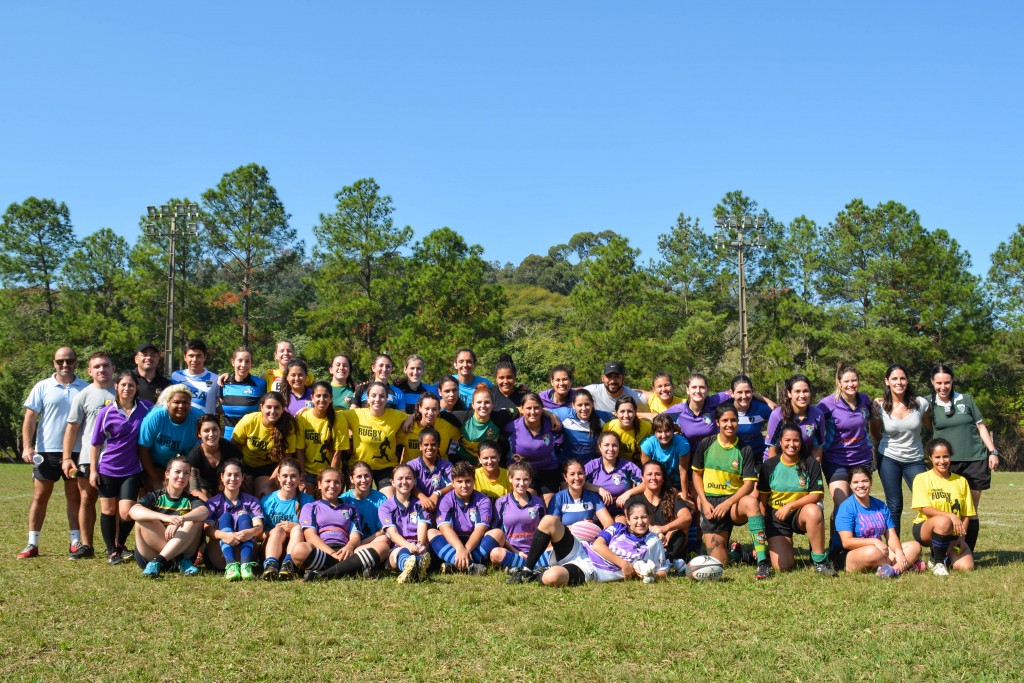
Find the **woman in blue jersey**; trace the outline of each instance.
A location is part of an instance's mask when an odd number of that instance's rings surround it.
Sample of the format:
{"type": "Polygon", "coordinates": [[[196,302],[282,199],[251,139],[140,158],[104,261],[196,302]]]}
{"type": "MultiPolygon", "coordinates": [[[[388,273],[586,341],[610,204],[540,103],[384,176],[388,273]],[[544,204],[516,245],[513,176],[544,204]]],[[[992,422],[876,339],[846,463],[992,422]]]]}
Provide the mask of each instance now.
{"type": "Polygon", "coordinates": [[[767,458],[764,430],[768,419],[776,405],[768,399],[756,394],[751,380],[748,376],[740,374],[733,378],[731,385],[731,391],[733,402],[738,412],[739,424],[737,434],[742,445],[750,446],[755,455],[763,459],[767,458]]]}
{"type": "Polygon", "coordinates": [[[653,433],[643,440],[640,447],[642,466],[653,460],[660,463],[665,468],[668,484],[679,490],[684,500],[690,500],[689,474],[690,460],[690,444],[685,438],[675,432],[673,420],[668,415],[659,414],[654,416],[652,423],[653,433]]]}
{"type": "Polygon", "coordinates": [[[597,456],[596,446],[597,440],[602,430],[603,422],[595,410],[593,398],[589,391],[581,388],[574,391],[574,395],[571,406],[552,408],[552,412],[562,421],[562,444],[559,453],[559,459],[562,464],[575,459],[585,464],[597,456]]]}
{"type": "Polygon", "coordinates": [[[562,468],[566,487],[555,494],[548,506],[548,513],[560,519],[571,532],[588,542],[592,540],[601,529],[609,527],[614,523],[614,519],[601,498],[597,493],[586,489],[585,465],[577,460],[569,459],[562,468]]]}
{"type": "MultiPolygon", "coordinates": [[[[357,387],[353,404],[363,407],[368,407],[368,388],[375,382],[380,382],[386,389],[386,404],[388,408],[406,411],[406,401],[403,391],[391,383],[391,379],[395,365],[390,355],[385,353],[380,353],[375,358],[370,370],[370,379],[357,387]]],[[[415,404],[415,397],[412,402],[415,404]]]]}
{"type": "Polygon", "coordinates": [[[260,502],[265,516],[266,538],[264,544],[264,558],[262,579],[270,581],[277,580],[290,580],[296,577],[296,570],[292,561],[291,551],[304,540],[298,517],[303,506],[316,500],[310,495],[299,490],[303,475],[298,461],[292,458],[286,458],[279,464],[278,473],[279,489],[265,496],[260,502]]]}
{"type": "Polygon", "coordinates": [[[403,370],[403,376],[394,382],[394,388],[401,392],[405,411],[410,414],[414,413],[418,400],[425,394],[437,394],[437,388],[421,381],[425,371],[425,360],[419,354],[412,354],[406,358],[403,370]]]}
{"type": "Polygon", "coordinates": [[[668,566],[664,547],[658,536],[650,531],[650,517],[646,503],[638,502],[629,505],[625,512],[626,522],[617,522],[600,533],[591,545],[584,544],[574,537],[556,517],[548,515],[542,519],[535,533],[523,568],[513,576],[523,582],[539,579],[543,585],[555,587],[580,585],[587,582],[603,582],[642,578],[647,581],[666,578],[668,566]],[[535,568],[549,544],[552,548],[551,555],[552,565],[538,576],[535,568]]]}
{"type": "Polygon", "coordinates": [[[223,383],[216,387],[218,407],[224,418],[224,439],[230,439],[232,431],[239,420],[247,414],[258,411],[260,398],[267,392],[266,381],[262,378],[252,376],[250,372],[252,364],[252,355],[247,346],[239,346],[234,349],[231,364],[234,371],[229,375],[222,375],[223,383]]]}
{"type": "Polygon", "coordinates": [[[363,545],[382,535],[378,512],[381,505],[388,499],[382,492],[373,488],[374,482],[373,472],[369,464],[363,461],[358,461],[352,464],[350,475],[350,488],[341,495],[340,499],[356,508],[359,512],[360,518],[359,530],[362,537],[363,545]]]}
{"type": "Polygon", "coordinates": [[[494,387],[493,383],[488,379],[474,374],[477,363],[476,353],[471,348],[461,348],[456,353],[454,361],[455,377],[458,381],[460,396],[465,404],[469,404],[478,385],[483,384],[489,389],[494,387]]]}

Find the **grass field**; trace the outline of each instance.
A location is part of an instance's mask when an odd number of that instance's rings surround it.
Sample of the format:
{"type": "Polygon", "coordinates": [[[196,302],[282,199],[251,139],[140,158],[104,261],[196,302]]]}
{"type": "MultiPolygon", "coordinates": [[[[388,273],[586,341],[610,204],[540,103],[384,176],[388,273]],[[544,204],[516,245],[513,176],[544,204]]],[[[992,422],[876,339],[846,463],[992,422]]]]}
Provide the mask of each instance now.
{"type": "MultiPolygon", "coordinates": [[[[942,579],[928,574],[883,581],[872,575],[822,579],[805,569],[755,584],[751,567],[728,568],[722,582],[698,584],[678,577],[651,586],[639,583],[594,585],[561,590],[505,585],[502,573],[479,577],[438,577],[425,584],[398,586],[391,580],[345,580],[322,584],[278,583],[227,584],[213,573],[189,580],[174,573],[158,581],[144,581],[133,563],[110,568],[102,559],[73,562],[66,559],[67,535],[62,496],[54,495],[41,543],[42,557],[29,561],[14,559],[23,545],[31,484],[29,466],[2,465],[0,479],[0,680],[329,681],[333,680],[648,681],[706,678],[714,681],[1017,680],[1024,678],[1024,529],[1024,473],[997,474],[982,503],[982,531],[977,572],[942,579]]],[[[908,535],[910,514],[902,525],[908,535]]]]}

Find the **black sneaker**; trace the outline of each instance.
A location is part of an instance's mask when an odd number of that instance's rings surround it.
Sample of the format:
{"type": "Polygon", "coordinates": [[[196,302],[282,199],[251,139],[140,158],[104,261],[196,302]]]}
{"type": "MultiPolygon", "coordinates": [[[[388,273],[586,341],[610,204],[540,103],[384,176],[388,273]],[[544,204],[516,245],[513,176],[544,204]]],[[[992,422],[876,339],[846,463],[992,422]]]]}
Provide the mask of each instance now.
{"type": "Polygon", "coordinates": [[[134,551],[126,548],[127,547],[120,547],[119,549],[120,555],[122,560],[126,561],[130,561],[134,560],[134,551]]]}
{"type": "Polygon", "coordinates": [[[315,570],[306,570],[303,577],[303,582],[314,582],[323,581],[327,578],[323,576],[322,572],[315,570]]]}
{"type": "Polygon", "coordinates": [[[286,560],[281,566],[277,574],[277,579],[284,581],[289,581],[293,579],[297,576],[297,572],[293,564],[290,560],[286,560]]]}
{"type": "Polygon", "coordinates": [[[837,576],[836,570],[825,562],[816,562],[815,561],[813,571],[820,576],[831,577],[837,576]]]}
{"type": "Polygon", "coordinates": [[[92,546],[84,544],[79,544],[73,552],[69,553],[69,559],[73,560],[86,559],[95,557],[95,550],[92,546]]]}
{"type": "Polygon", "coordinates": [[[265,566],[263,570],[262,577],[263,581],[276,581],[279,576],[279,570],[276,564],[271,563],[265,566]]]}
{"type": "Polygon", "coordinates": [[[766,561],[763,561],[758,563],[755,575],[755,579],[761,580],[770,578],[772,575],[772,568],[770,562],[766,561]]]}
{"type": "Polygon", "coordinates": [[[120,564],[123,560],[122,559],[121,553],[116,550],[109,550],[106,554],[108,561],[109,565],[116,565],[120,564]]]}
{"type": "Polygon", "coordinates": [[[449,575],[457,573],[457,571],[454,565],[450,563],[444,562],[440,568],[440,573],[443,575],[449,575]]]}
{"type": "Polygon", "coordinates": [[[530,583],[538,580],[538,573],[525,567],[519,567],[512,571],[506,583],[511,585],[516,584],[530,583]]]}

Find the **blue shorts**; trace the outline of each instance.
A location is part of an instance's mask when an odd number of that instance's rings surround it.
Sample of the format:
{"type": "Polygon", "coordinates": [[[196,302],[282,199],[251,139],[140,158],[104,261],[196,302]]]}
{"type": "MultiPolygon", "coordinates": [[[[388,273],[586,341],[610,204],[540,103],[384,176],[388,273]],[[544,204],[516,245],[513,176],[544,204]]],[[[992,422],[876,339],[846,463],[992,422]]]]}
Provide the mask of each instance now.
{"type": "Polygon", "coordinates": [[[823,458],[821,464],[822,472],[826,480],[826,484],[830,484],[836,481],[849,481],[849,470],[856,466],[861,466],[867,468],[869,472],[873,472],[875,468],[872,459],[862,463],[846,464],[842,465],[829,462],[823,458]]]}

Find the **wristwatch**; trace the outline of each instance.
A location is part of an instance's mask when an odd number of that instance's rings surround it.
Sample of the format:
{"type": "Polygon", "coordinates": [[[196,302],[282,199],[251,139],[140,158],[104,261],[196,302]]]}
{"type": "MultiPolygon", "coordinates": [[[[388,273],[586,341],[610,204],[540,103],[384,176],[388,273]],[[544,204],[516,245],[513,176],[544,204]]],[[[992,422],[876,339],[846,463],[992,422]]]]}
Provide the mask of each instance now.
{"type": "Polygon", "coordinates": [[[999,456],[999,452],[998,449],[993,449],[989,451],[989,455],[991,456],[992,455],[999,456]]]}

